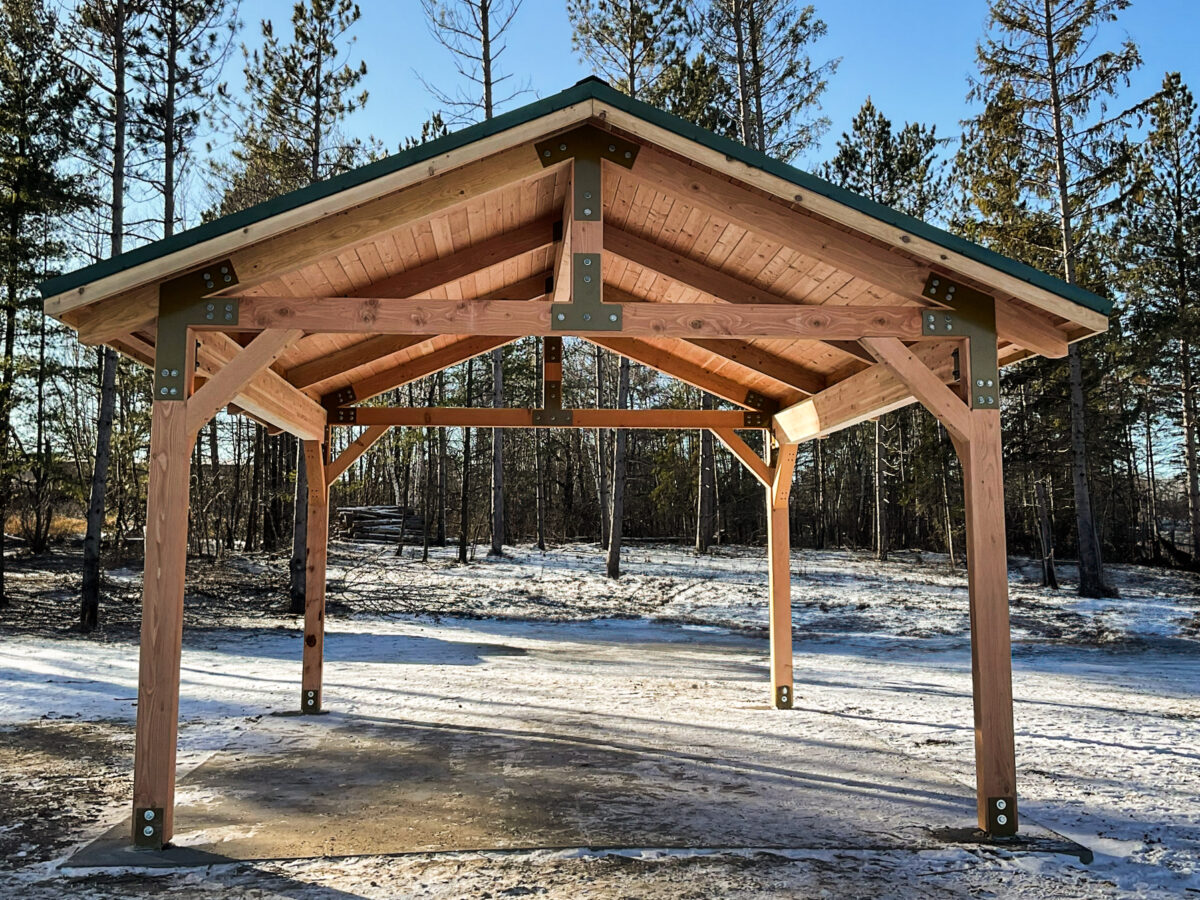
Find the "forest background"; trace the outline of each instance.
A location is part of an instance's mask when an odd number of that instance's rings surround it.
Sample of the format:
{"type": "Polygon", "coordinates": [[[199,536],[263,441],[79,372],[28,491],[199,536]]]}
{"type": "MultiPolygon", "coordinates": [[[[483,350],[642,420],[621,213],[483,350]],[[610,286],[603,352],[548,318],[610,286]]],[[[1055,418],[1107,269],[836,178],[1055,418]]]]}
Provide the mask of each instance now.
{"type": "MultiPolygon", "coordinates": [[[[140,561],[150,403],[150,373],[110,351],[84,347],[42,312],[38,284],[44,279],[263,201],[521,105],[593,72],[630,95],[1106,296],[1116,303],[1109,333],[1074,347],[1066,360],[1032,360],[1007,369],[1002,381],[1009,551],[1042,559],[1045,581],[1055,583],[1054,557],[1079,558],[1081,594],[1110,595],[1105,560],[1196,567],[1200,558],[1200,438],[1196,426],[1200,287],[1200,116],[1181,69],[1190,59],[1158,58],[1152,74],[1129,30],[1131,21],[1151,31],[1159,58],[1182,54],[1164,35],[1195,33],[1200,17],[1185,4],[1095,0],[998,0],[951,4],[957,13],[930,30],[856,21],[837,3],[828,10],[787,0],[435,0],[361,8],[350,0],[307,0],[294,4],[188,0],[4,0],[0,5],[0,517],[22,553],[40,554],[83,533],[80,625],[95,628],[103,607],[104,567],[140,561]],[[928,117],[893,122],[881,99],[904,91],[905,72],[862,74],[880,40],[909,44],[916,96],[939,96],[928,117]]],[[[411,508],[420,523],[409,544],[459,543],[461,559],[519,542],[600,541],[616,578],[625,539],[687,540],[705,553],[714,542],[761,543],[766,533],[761,488],[704,433],[394,429],[333,488],[333,506],[391,504],[411,508]]],[[[922,409],[913,406],[802,447],[790,507],[797,546],[932,550],[962,563],[962,476],[946,433],[922,409]]],[[[202,433],[193,457],[190,541],[193,554],[292,553],[292,606],[303,608],[303,462],[295,440],[221,413],[202,433]]],[[[536,406],[540,343],[531,338],[390,392],[379,403],[536,406]]],[[[566,404],[633,407],[720,406],[722,402],[608,353],[568,340],[563,366],[566,404]]],[[[3,537],[0,533],[0,607],[5,603],[3,537]]]]}

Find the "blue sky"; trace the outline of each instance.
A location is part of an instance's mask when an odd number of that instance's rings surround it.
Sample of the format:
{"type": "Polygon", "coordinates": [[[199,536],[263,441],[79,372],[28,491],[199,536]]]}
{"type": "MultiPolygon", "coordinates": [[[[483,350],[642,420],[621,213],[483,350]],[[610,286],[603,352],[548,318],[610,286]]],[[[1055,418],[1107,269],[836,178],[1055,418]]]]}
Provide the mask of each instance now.
{"type": "MultiPolygon", "coordinates": [[[[967,77],[974,69],[975,44],[985,29],[986,0],[924,0],[918,4],[881,0],[812,0],[830,32],[813,50],[815,60],[841,56],[841,65],[823,100],[824,112],[834,123],[822,146],[796,162],[810,165],[831,155],[833,143],[849,123],[867,95],[896,123],[913,120],[936,124],[941,135],[954,137],[959,133],[958,122],[968,111],[965,99],[967,77]]],[[[367,61],[370,103],[350,120],[346,130],[358,136],[373,134],[391,151],[407,136],[416,133],[435,107],[420,79],[450,87],[457,77],[447,52],[429,35],[418,0],[359,0],[363,15],[356,28],[355,57],[367,61]]],[[[501,60],[501,69],[533,90],[509,107],[559,91],[590,73],[572,51],[565,0],[526,0],[511,30],[508,51],[501,60]]],[[[1112,33],[1118,39],[1123,31],[1138,43],[1146,63],[1125,96],[1131,101],[1156,89],[1166,70],[1178,70],[1200,95],[1200,69],[1195,42],[1200,35],[1200,0],[1136,0],[1112,33]]],[[[252,44],[259,38],[259,19],[274,18],[277,35],[290,34],[291,0],[249,0],[243,3],[243,41],[252,44]]],[[[241,86],[241,59],[233,59],[227,76],[232,85],[241,86]]]]}

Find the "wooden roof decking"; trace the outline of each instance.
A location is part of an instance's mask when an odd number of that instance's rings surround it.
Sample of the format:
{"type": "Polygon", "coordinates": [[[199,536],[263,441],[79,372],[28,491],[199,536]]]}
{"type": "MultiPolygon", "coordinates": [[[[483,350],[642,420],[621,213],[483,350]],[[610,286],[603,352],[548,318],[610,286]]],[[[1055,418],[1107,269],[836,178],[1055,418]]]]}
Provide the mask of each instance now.
{"type": "MultiPolygon", "coordinates": [[[[154,365],[159,283],[228,257],[238,283],[210,294],[301,306],[331,298],[395,298],[417,310],[421,301],[550,300],[572,175],[568,162],[543,168],[532,143],[588,122],[640,145],[633,168],[603,163],[603,277],[605,300],[633,304],[778,305],[782,310],[798,307],[921,307],[924,279],[937,272],[996,297],[1001,364],[1032,354],[1062,355],[1068,342],[1104,329],[1108,309],[1104,301],[730,144],[588,80],[557,96],[396,158],[275,202],[44,284],[47,311],[79,330],[82,340],[110,345],[147,365],[154,365]]],[[[576,335],[745,406],[747,391],[785,408],[843,385],[850,391],[872,383],[882,408],[878,364],[854,341],[773,337],[659,337],[611,331],[576,335]]],[[[528,334],[439,333],[435,325],[428,334],[383,334],[313,331],[288,346],[272,365],[273,378],[326,407],[343,405],[347,387],[358,402],[528,334]]],[[[921,341],[932,365],[949,359],[950,343],[921,341]]],[[[231,328],[228,336],[245,345],[254,333],[231,328]]]]}

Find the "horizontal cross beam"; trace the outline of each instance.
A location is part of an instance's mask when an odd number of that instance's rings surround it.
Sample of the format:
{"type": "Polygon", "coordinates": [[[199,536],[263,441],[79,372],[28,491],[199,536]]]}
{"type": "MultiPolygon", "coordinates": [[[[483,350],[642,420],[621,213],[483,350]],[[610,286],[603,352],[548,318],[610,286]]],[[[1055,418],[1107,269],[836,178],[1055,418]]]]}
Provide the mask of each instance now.
{"type": "MultiPolygon", "coordinates": [[[[576,329],[554,324],[567,305],[548,301],[498,300],[483,301],[324,297],[244,297],[240,299],[239,331],[254,331],[269,328],[300,328],[307,332],[393,334],[517,335],[538,336],[577,334],[584,336],[602,331],[582,321],[576,329]]],[[[889,306],[882,307],[745,305],[702,303],[623,303],[621,336],[732,339],[774,338],[856,340],[866,337],[894,337],[906,340],[922,339],[921,308],[889,306]]]]}
{"type": "Polygon", "coordinates": [[[608,409],[586,409],[564,410],[571,415],[556,421],[557,417],[536,416],[539,410],[515,408],[467,408],[353,407],[329,411],[329,425],[338,426],[467,427],[512,428],[557,427],[624,429],[760,429],[770,427],[770,414],[756,411],[644,409],[638,410],[608,409]]]}

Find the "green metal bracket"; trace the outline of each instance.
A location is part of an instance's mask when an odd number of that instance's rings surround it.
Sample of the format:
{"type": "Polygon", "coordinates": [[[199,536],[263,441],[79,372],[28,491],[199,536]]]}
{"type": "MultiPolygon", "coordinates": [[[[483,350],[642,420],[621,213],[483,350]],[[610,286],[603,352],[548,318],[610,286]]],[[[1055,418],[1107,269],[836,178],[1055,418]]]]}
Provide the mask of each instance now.
{"type": "MultiPolygon", "coordinates": [[[[632,168],[637,157],[639,146],[635,143],[619,138],[588,124],[565,134],[534,144],[543,166],[555,165],[572,158],[574,162],[572,205],[573,221],[601,223],[602,219],[602,164],[605,160],[625,168],[632,168]]],[[[573,332],[588,331],[622,331],[622,305],[603,303],[602,258],[601,253],[572,253],[572,294],[570,303],[563,303],[552,315],[551,329],[573,332]]]]}
{"type": "MultiPolygon", "coordinates": [[[[533,425],[550,426],[570,426],[573,422],[573,411],[563,409],[562,398],[562,379],[543,379],[542,408],[532,410],[533,425]]],[[[561,365],[563,357],[563,341],[561,337],[548,336],[543,339],[544,364],[554,364],[561,365]]]]}
{"type": "Polygon", "coordinates": [[[163,847],[164,808],[159,807],[135,808],[133,830],[134,843],[136,847],[159,849],[163,847]]]}
{"type": "Polygon", "coordinates": [[[1006,797],[992,797],[987,800],[987,831],[990,836],[1011,836],[1016,834],[1018,829],[1017,801],[1015,797],[1010,796],[1006,797]]]}
{"type": "Polygon", "coordinates": [[[922,296],[944,304],[946,308],[925,310],[922,315],[922,333],[927,336],[939,336],[967,339],[968,345],[969,406],[974,409],[998,409],[1000,397],[994,296],[988,295],[935,273],[928,277],[922,296]]]}
{"type": "Polygon", "coordinates": [[[195,326],[210,326],[218,328],[235,328],[238,323],[238,300],[229,298],[204,299],[208,295],[239,283],[231,260],[226,259],[160,284],[155,361],[154,400],[186,401],[186,386],[191,373],[186,371],[189,346],[188,328],[195,326]]]}

